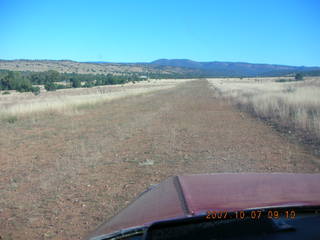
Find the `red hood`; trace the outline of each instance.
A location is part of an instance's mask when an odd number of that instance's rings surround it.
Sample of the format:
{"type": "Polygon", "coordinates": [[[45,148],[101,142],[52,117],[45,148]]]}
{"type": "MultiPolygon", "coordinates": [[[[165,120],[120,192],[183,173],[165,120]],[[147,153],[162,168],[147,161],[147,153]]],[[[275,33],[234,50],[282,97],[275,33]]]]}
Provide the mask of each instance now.
{"type": "Polygon", "coordinates": [[[117,215],[101,226],[90,236],[97,236],[111,233],[123,229],[140,226],[148,226],[157,221],[203,214],[208,210],[243,210],[253,208],[260,208],[284,206],[320,206],[320,174],[301,174],[279,173],[262,174],[256,173],[223,173],[221,174],[205,174],[181,176],[172,177],[150,189],[139,197],[126,208],[117,215]]]}

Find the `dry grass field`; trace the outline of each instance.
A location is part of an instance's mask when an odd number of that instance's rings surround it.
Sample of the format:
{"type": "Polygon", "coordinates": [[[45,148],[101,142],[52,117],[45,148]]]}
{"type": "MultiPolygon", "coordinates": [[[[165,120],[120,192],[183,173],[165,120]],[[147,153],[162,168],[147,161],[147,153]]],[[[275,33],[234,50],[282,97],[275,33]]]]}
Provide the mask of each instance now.
{"type": "Polygon", "coordinates": [[[320,158],[311,153],[304,147],[291,141],[260,120],[242,112],[220,96],[218,89],[212,89],[206,80],[178,82],[164,81],[153,83],[145,83],[99,88],[66,90],[46,93],[36,96],[26,94],[16,95],[1,95],[1,109],[14,109],[18,104],[22,107],[12,112],[18,119],[11,121],[5,118],[0,121],[0,240],[36,239],[65,240],[81,239],[103,222],[118,212],[150,185],[156,184],[170,176],[186,174],[228,172],[285,172],[320,173],[320,158]],[[48,101],[50,106],[61,99],[60,103],[72,102],[73,97],[83,99],[82,95],[89,97],[75,107],[66,107],[59,105],[50,111],[38,111],[48,107],[35,108],[30,112],[28,106],[48,101]],[[83,105],[93,95],[111,95],[121,92],[126,96],[97,104],[83,105]],[[130,93],[143,89],[156,91],[135,94],[130,93]],[[98,89],[103,92],[97,94],[98,89]]]}
{"type": "Polygon", "coordinates": [[[247,111],[260,118],[272,122],[289,131],[295,131],[303,134],[305,139],[320,143],[320,77],[306,77],[305,81],[291,82],[275,82],[280,78],[264,78],[234,79],[210,79],[211,86],[215,89],[219,91],[222,96],[231,100],[239,107],[243,110],[247,111]]]}
{"type": "Polygon", "coordinates": [[[27,114],[42,112],[58,112],[66,114],[78,113],[80,108],[86,106],[130,96],[139,95],[169,88],[175,87],[177,84],[192,80],[192,79],[177,80],[171,79],[167,80],[161,80],[143,81],[135,83],[136,84],[131,83],[120,85],[116,85],[102,86],[89,88],[66,89],[50,92],[43,92],[39,95],[36,96],[31,93],[19,93],[15,91],[9,91],[12,93],[7,95],[2,95],[0,90],[0,119],[8,119],[9,121],[27,114]]]}

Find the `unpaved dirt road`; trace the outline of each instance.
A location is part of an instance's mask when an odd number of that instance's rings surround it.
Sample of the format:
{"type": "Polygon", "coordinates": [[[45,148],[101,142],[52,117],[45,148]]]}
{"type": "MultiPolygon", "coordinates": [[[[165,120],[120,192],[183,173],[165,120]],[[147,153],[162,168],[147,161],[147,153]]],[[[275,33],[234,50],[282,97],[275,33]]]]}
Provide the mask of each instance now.
{"type": "Polygon", "coordinates": [[[27,117],[14,123],[0,122],[0,239],[79,239],[129,203],[133,198],[151,184],[155,184],[172,175],[196,173],[231,172],[319,172],[319,157],[315,157],[300,146],[292,143],[269,126],[239,111],[216,96],[204,79],[192,82],[184,83],[175,88],[144,95],[124,98],[93,107],[87,107],[70,116],[58,114],[44,114],[34,117],[27,117]]]}

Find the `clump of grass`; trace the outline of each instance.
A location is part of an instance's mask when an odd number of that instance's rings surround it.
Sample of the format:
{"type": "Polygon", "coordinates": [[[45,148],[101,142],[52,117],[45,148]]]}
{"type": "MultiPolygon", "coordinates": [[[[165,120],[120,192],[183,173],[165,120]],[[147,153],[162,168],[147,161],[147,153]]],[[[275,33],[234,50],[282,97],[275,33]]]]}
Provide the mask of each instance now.
{"type": "Polygon", "coordinates": [[[9,91],[5,91],[1,94],[4,95],[9,95],[11,93],[9,91]]]}

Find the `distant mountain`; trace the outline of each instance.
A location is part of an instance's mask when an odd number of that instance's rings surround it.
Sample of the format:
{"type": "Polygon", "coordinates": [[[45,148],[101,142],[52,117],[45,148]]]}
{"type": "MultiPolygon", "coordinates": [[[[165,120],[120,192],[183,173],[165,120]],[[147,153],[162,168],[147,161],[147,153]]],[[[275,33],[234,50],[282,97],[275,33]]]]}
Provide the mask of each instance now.
{"type": "Polygon", "coordinates": [[[187,59],[159,59],[152,62],[151,63],[151,64],[156,65],[169,66],[182,67],[191,68],[206,69],[206,63],[204,62],[198,62],[187,59]]]}
{"type": "Polygon", "coordinates": [[[70,60],[30,60],[21,59],[17,60],[0,60],[0,69],[19,71],[40,71],[55,70],[59,72],[76,73],[84,74],[88,73],[93,74],[130,74],[134,73],[140,75],[148,75],[154,78],[169,77],[214,77],[267,76],[277,76],[293,74],[299,72],[306,72],[306,74],[318,74],[320,71],[320,67],[291,66],[268,64],[256,64],[241,62],[220,62],[216,61],[208,62],[199,62],[186,59],[161,59],[148,63],[144,62],[130,63],[119,63],[98,61],[94,62],[78,62],[70,60]]]}
{"type": "Polygon", "coordinates": [[[291,66],[284,65],[266,64],[255,64],[243,62],[220,62],[216,61],[208,62],[200,62],[194,61],[187,59],[160,59],[150,63],[151,65],[162,66],[171,66],[175,67],[196,69],[200,70],[204,75],[215,76],[257,76],[280,75],[287,74],[295,72],[300,72],[309,71],[320,70],[320,67],[291,66]]]}

